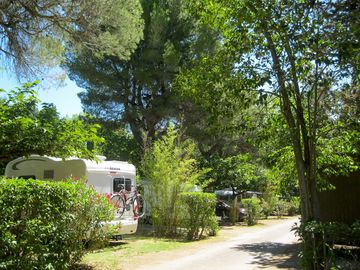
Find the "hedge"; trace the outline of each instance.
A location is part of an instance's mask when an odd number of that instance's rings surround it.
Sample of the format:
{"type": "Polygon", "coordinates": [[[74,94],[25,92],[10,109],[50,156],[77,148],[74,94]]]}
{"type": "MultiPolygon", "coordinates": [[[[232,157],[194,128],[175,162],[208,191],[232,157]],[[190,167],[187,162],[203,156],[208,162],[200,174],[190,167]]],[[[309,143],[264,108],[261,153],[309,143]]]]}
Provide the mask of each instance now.
{"type": "Polygon", "coordinates": [[[101,225],[102,221],[111,220],[114,212],[112,207],[104,197],[100,197],[94,189],[88,187],[80,181],[75,182],[65,181],[53,182],[49,181],[14,179],[8,179],[0,178],[0,207],[1,211],[0,222],[0,269],[67,269],[72,265],[79,261],[85,250],[84,246],[90,242],[102,239],[105,233],[101,225]]]}
{"type": "Polygon", "coordinates": [[[184,226],[187,231],[187,239],[189,240],[200,239],[205,231],[213,235],[217,233],[218,227],[216,216],[215,214],[216,198],[215,194],[210,193],[194,192],[185,192],[180,194],[180,199],[182,204],[184,208],[184,226]]]}

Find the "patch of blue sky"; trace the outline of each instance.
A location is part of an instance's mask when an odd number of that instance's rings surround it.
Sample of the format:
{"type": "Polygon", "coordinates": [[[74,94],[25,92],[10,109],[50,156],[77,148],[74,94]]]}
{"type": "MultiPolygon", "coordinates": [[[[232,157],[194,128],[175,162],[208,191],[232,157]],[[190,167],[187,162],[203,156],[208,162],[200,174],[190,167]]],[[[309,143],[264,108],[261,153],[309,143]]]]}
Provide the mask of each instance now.
{"type": "MultiPolygon", "coordinates": [[[[38,96],[42,103],[52,103],[56,106],[57,110],[62,117],[70,117],[74,115],[82,113],[82,108],[78,93],[85,90],[76,85],[75,81],[71,81],[63,72],[63,77],[61,80],[58,78],[50,76],[40,81],[39,85],[35,88],[38,92],[38,96]]],[[[28,81],[18,81],[15,75],[2,68],[0,71],[0,88],[9,91],[18,87],[23,83],[28,81]]]]}

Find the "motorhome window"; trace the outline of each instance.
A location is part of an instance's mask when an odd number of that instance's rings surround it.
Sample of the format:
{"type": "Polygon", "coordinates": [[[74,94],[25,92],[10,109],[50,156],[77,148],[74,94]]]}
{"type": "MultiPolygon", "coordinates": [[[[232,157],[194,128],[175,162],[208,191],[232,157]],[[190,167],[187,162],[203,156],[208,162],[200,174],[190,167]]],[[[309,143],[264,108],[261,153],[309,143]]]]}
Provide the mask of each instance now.
{"type": "Polygon", "coordinates": [[[121,184],[125,189],[127,191],[131,191],[131,179],[119,178],[114,178],[113,181],[113,192],[115,193],[120,191],[121,189],[121,184]]]}
{"type": "Polygon", "coordinates": [[[44,170],[44,179],[54,179],[54,170],[44,170]]]}
{"type": "Polygon", "coordinates": [[[121,185],[124,186],[125,186],[124,179],[125,178],[114,178],[113,181],[113,193],[119,192],[121,189],[121,185]]]}
{"type": "Polygon", "coordinates": [[[131,191],[131,179],[125,179],[125,188],[127,191],[131,191]]]}
{"type": "Polygon", "coordinates": [[[24,176],[19,176],[19,178],[26,179],[36,179],[35,175],[22,175],[24,176]]]}

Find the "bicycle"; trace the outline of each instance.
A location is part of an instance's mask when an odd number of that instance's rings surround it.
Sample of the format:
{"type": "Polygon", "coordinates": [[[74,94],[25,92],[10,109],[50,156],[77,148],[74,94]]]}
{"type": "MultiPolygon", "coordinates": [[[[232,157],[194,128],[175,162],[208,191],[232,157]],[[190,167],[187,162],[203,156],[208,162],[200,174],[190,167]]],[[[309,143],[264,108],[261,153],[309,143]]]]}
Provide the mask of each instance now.
{"type": "Polygon", "coordinates": [[[110,201],[116,208],[116,214],[119,218],[120,217],[124,214],[125,210],[128,211],[132,210],[134,215],[134,217],[140,218],[144,216],[145,212],[144,205],[144,201],[141,195],[136,188],[132,194],[127,192],[126,191],[123,185],[120,185],[120,191],[116,193],[111,196],[110,201]]]}

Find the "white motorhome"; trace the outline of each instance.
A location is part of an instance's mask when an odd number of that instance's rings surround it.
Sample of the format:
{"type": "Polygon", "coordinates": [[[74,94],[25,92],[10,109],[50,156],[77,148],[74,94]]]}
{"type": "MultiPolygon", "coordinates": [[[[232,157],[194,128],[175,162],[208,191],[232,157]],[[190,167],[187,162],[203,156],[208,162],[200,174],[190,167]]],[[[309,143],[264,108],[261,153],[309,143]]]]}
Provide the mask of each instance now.
{"type": "MultiPolygon", "coordinates": [[[[5,172],[5,176],[9,178],[16,178],[48,180],[61,180],[66,178],[79,179],[85,178],[88,185],[94,187],[99,194],[112,194],[118,192],[120,184],[128,191],[132,191],[136,185],[136,170],[134,165],[121,161],[105,161],[105,157],[98,156],[99,162],[77,158],[69,158],[64,160],[60,158],[36,155],[32,155],[28,157],[20,157],[8,163],[5,172]]],[[[119,235],[136,233],[138,223],[138,219],[134,216],[132,211],[126,211],[121,217],[115,217],[111,224],[120,226],[119,235]]]]}

